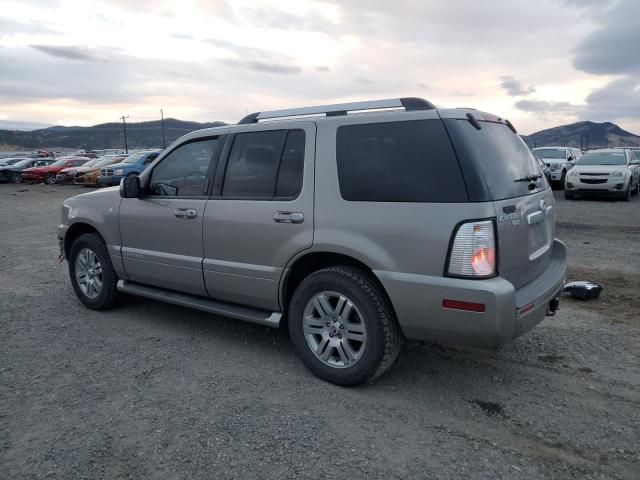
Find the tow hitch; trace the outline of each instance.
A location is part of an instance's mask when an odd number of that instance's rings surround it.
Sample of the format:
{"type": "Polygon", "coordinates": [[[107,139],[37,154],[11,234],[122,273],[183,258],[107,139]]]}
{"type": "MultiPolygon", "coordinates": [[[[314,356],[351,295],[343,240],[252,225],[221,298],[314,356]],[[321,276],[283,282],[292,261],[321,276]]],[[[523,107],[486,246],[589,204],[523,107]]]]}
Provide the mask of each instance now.
{"type": "Polygon", "coordinates": [[[559,308],[559,297],[555,298],[549,302],[546,314],[546,316],[554,316],[559,308]]]}

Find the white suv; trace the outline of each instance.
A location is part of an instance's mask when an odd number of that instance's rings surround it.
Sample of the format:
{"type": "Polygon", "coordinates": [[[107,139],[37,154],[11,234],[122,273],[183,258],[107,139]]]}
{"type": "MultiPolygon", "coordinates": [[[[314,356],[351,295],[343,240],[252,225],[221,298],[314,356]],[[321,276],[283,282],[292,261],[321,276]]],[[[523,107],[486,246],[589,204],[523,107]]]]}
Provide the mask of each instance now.
{"type": "Polygon", "coordinates": [[[579,149],[570,147],[543,147],[533,149],[532,153],[546,164],[550,171],[550,180],[560,186],[564,187],[567,172],[573,167],[575,162],[581,158],[582,154],[579,149]]]}

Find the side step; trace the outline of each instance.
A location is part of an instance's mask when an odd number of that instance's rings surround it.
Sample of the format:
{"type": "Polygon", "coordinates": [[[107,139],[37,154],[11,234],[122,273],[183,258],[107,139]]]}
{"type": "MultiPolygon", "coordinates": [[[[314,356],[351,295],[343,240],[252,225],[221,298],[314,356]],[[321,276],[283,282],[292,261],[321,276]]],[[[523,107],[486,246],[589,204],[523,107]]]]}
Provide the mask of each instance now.
{"type": "Polygon", "coordinates": [[[117,289],[121,292],[174,304],[215,314],[225,316],[278,329],[282,314],[278,312],[271,312],[254,308],[219,302],[211,299],[164,289],[123,280],[119,280],[117,284],[117,289]]]}

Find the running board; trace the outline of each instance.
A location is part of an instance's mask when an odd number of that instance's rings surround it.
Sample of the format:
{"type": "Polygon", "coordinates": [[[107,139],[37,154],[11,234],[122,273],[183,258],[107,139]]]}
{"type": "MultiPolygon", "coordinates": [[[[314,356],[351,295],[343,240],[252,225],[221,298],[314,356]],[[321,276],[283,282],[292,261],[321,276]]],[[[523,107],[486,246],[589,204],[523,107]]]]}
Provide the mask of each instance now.
{"type": "Polygon", "coordinates": [[[117,284],[117,290],[121,292],[199,310],[215,314],[229,317],[278,329],[282,314],[277,312],[271,312],[254,308],[219,302],[211,299],[164,289],[123,280],[119,280],[117,284]]]}

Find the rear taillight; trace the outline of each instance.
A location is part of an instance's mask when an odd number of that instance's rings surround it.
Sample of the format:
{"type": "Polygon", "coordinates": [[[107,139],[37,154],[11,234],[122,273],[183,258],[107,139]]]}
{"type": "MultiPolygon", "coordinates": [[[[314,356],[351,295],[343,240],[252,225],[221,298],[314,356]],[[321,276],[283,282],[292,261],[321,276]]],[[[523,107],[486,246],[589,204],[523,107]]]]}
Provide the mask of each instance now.
{"type": "Polygon", "coordinates": [[[496,275],[496,247],[494,221],[489,220],[464,223],[460,225],[454,235],[451,247],[447,269],[447,274],[451,276],[478,278],[486,278],[496,275]]]}

